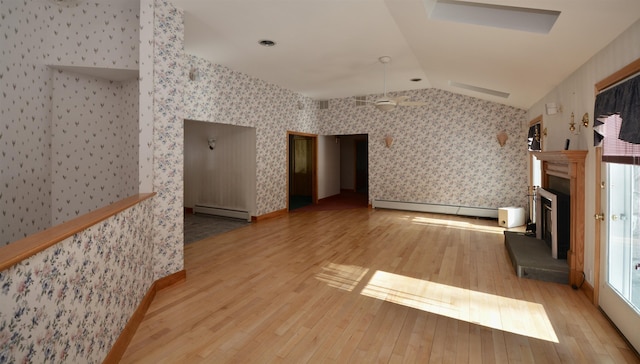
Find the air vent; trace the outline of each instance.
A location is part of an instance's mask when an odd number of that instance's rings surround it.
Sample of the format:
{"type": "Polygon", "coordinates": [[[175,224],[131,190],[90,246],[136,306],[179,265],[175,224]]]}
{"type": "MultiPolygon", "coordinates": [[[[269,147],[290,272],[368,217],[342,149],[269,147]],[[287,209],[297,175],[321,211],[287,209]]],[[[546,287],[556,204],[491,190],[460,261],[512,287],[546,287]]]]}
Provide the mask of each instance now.
{"type": "Polygon", "coordinates": [[[367,100],[366,96],[356,96],[355,99],[355,105],[358,106],[363,106],[367,105],[367,100]]]}
{"type": "Polygon", "coordinates": [[[449,81],[449,85],[455,87],[461,88],[472,91],[491,95],[507,99],[510,95],[510,93],[494,90],[480,87],[462,83],[455,82],[453,81],[449,81]]]}
{"type": "Polygon", "coordinates": [[[320,110],[325,110],[329,108],[329,101],[327,100],[319,100],[318,102],[318,106],[320,110]]]}

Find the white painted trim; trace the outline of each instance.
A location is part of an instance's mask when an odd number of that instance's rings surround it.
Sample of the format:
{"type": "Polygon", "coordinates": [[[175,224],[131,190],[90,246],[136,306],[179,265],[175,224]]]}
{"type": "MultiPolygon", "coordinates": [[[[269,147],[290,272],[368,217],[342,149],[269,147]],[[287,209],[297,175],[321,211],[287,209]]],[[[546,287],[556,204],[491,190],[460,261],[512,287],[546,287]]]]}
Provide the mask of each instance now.
{"type": "Polygon", "coordinates": [[[558,246],[557,239],[557,208],[558,210],[557,196],[551,192],[547,191],[542,188],[538,188],[537,193],[536,200],[536,238],[544,240],[544,237],[542,237],[542,211],[543,205],[541,199],[543,197],[551,201],[552,217],[552,246],[551,248],[552,252],[552,256],[554,259],[558,259],[557,246],[558,246]]]}
{"type": "Polygon", "coordinates": [[[381,208],[402,210],[422,212],[457,215],[479,217],[498,218],[498,208],[493,208],[473,207],[424,203],[406,202],[396,201],[376,200],[374,199],[372,203],[372,208],[381,208]]]}
{"type": "Polygon", "coordinates": [[[239,210],[226,208],[216,206],[201,204],[196,204],[193,209],[194,213],[201,213],[219,216],[229,217],[241,219],[244,219],[250,222],[251,221],[251,217],[248,211],[239,210]]]}

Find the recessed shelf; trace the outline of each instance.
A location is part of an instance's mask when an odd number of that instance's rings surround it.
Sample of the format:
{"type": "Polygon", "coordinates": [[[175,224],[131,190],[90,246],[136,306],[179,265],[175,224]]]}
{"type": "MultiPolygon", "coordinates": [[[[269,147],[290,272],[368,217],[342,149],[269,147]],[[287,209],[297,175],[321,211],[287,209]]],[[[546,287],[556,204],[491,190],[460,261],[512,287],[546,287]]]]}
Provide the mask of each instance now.
{"type": "Polygon", "coordinates": [[[140,72],[136,69],[121,69],[115,68],[93,67],[76,66],[54,65],[49,65],[50,68],[81,74],[111,81],[121,82],[136,79],[140,72]]]}

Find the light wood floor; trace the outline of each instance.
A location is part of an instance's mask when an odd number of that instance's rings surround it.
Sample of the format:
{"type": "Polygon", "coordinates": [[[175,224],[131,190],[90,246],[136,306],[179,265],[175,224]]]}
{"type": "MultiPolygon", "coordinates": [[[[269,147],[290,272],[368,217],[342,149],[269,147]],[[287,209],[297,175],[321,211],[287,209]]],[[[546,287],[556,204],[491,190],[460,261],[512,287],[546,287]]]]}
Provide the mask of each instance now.
{"type": "Polygon", "coordinates": [[[222,363],[226,362],[249,363],[281,362],[294,363],[362,363],[385,362],[401,363],[640,363],[616,331],[583,294],[565,285],[516,278],[505,248],[503,233],[494,220],[486,220],[384,210],[355,209],[351,210],[298,213],[261,222],[188,245],[185,250],[186,281],[159,291],[123,358],[122,363],[222,363]]]}

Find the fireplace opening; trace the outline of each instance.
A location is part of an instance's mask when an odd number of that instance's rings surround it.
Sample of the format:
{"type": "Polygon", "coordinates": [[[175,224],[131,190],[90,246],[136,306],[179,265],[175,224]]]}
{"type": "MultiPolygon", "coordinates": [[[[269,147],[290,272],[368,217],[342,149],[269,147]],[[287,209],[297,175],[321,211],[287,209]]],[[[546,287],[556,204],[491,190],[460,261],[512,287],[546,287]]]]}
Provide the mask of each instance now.
{"type": "Polygon", "coordinates": [[[536,215],[538,223],[536,229],[536,237],[545,241],[550,250],[552,257],[556,259],[567,259],[567,253],[570,249],[570,196],[554,190],[538,188],[538,199],[536,215]]]}

